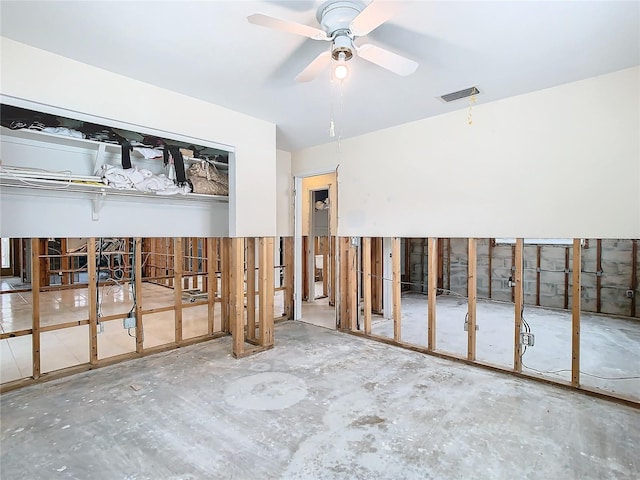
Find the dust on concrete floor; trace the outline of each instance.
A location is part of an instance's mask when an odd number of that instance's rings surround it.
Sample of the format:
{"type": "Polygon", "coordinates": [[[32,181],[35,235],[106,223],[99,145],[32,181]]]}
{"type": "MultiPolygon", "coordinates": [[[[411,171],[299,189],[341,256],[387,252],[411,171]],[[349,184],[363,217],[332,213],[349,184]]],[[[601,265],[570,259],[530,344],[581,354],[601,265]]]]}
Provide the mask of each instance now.
{"type": "Polygon", "coordinates": [[[444,479],[567,479],[638,478],[640,470],[639,410],[566,390],[428,356],[330,330],[296,322],[283,322],[276,327],[276,348],[238,361],[229,356],[230,338],[174,350],[10,392],[0,396],[2,419],[0,472],[3,479],[199,479],[203,478],[444,479]]]}
{"type": "MultiPolygon", "coordinates": [[[[590,387],[640,400],[640,320],[581,312],[580,355],[581,384],[590,387]]],[[[572,312],[568,311],[527,305],[522,313],[535,336],[535,346],[527,348],[522,357],[523,372],[541,375],[556,381],[570,381],[572,360],[572,312]]],[[[507,369],[513,369],[514,349],[514,304],[487,300],[477,300],[477,359],[507,369]]],[[[467,299],[459,296],[443,295],[436,298],[436,349],[441,352],[467,357],[468,333],[463,329],[468,308],[467,299]]],[[[426,347],[427,337],[428,297],[419,293],[405,292],[401,300],[401,340],[416,345],[426,347]]],[[[374,316],[372,322],[372,333],[390,338],[394,335],[393,321],[379,316],[374,316]]]]}

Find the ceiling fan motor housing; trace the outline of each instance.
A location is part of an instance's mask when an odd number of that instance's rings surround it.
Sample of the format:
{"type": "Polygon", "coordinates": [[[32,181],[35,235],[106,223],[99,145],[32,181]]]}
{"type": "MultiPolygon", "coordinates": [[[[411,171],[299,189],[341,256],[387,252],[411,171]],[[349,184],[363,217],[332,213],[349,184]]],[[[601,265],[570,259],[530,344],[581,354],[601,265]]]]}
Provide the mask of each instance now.
{"type": "Polygon", "coordinates": [[[332,54],[332,58],[336,60],[340,59],[340,54],[344,53],[344,60],[348,60],[352,58],[353,54],[353,34],[349,29],[349,25],[366,6],[363,2],[357,0],[345,1],[339,1],[331,0],[321,5],[318,9],[316,17],[318,21],[329,37],[333,37],[332,54]]]}

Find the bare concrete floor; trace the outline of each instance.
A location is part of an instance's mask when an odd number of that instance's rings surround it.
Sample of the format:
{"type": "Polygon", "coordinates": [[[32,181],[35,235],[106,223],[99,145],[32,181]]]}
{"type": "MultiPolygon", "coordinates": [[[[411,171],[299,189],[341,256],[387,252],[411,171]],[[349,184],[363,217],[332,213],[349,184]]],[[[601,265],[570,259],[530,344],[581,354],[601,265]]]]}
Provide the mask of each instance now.
{"type": "Polygon", "coordinates": [[[573,392],[443,360],[303,323],[285,321],[276,327],[276,348],[238,361],[230,357],[230,338],[170,351],[7,393],[0,397],[2,419],[0,469],[3,480],[24,479],[279,479],[637,479],[640,475],[640,411],[573,392]]]}
{"type": "MultiPolygon", "coordinates": [[[[607,392],[619,394],[640,400],[640,321],[627,318],[600,315],[583,312],[581,316],[581,384],[607,392]]],[[[523,315],[535,336],[535,345],[527,349],[522,358],[524,371],[560,381],[571,381],[571,355],[572,327],[571,312],[526,305],[523,315]]],[[[509,369],[513,368],[514,352],[514,304],[477,300],[477,360],[509,369]]],[[[467,298],[444,295],[436,298],[436,347],[439,351],[465,357],[467,353],[467,332],[463,329],[467,310],[467,298]]],[[[402,297],[401,305],[402,323],[401,340],[420,346],[427,346],[427,323],[428,309],[427,296],[416,293],[406,292],[402,297]]],[[[380,316],[374,316],[372,322],[372,333],[393,339],[393,322],[380,316]]]]}

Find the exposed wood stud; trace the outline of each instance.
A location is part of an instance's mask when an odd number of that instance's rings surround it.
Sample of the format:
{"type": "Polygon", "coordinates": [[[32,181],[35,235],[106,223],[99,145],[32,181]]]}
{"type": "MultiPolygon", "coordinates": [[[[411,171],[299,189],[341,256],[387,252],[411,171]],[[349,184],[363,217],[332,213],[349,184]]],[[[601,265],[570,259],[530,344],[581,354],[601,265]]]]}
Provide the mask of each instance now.
{"type": "Polygon", "coordinates": [[[438,242],[437,247],[438,248],[437,255],[437,287],[442,289],[444,286],[444,246],[443,242],[438,242]]]}
{"type": "Polygon", "coordinates": [[[233,338],[233,356],[242,356],[244,349],[244,251],[244,238],[231,238],[229,241],[230,245],[229,260],[229,278],[230,312],[229,316],[233,338]]]}
{"type": "Polygon", "coordinates": [[[308,236],[302,236],[302,248],[303,252],[302,261],[302,279],[303,289],[302,296],[303,300],[308,301],[314,300],[310,298],[310,281],[313,281],[309,277],[308,270],[309,272],[309,266],[310,244],[308,236]]]}
{"type": "Polygon", "coordinates": [[[273,278],[274,264],[273,256],[274,246],[274,241],[273,237],[262,237],[259,241],[259,322],[260,326],[259,335],[259,344],[263,347],[268,347],[274,345],[274,282],[273,278]]]}
{"type": "Polygon", "coordinates": [[[428,279],[428,330],[427,347],[430,352],[436,349],[436,308],[437,286],[438,252],[438,247],[439,239],[430,237],[428,239],[428,254],[427,252],[428,269],[427,273],[428,279]]]}
{"type": "Polygon", "coordinates": [[[565,276],[564,283],[564,309],[567,310],[569,305],[569,279],[570,251],[569,247],[565,247],[565,271],[564,278],[565,276]]]}
{"type": "Polygon", "coordinates": [[[513,249],[515,270],[514,274],[515,284],[514,293],[515,312],[514,345],[514,371],[518,372],[522,372],[522,347],[520,341],[520,337],[522,325],[523,290],[523,246],[524,242],[522,238],[517,238],[513,249]]]}
{"type": "Polygon", "coordinates": [[[350,239],[347,237],[341,237],[339,242],[340,246],[340,267],[339,271],[340,275],[340,294],[339,309],[340,313],[339,320],[340,329],[345,330],[349,328],[348,305],[348,294],[349,290],[348,281],[348,252],[350,239]]]}
{"type": "Polygon", "coordinates": [[[142,260],[142,239],[138,237],[134,239],[135,251],[134,261],[135,265],[135,269],[134,276],[135,276],[134,285],[136,296],[135,315],[136,313],[136,353],[141,354],[144,352],[143,339],[144,341],[143,318],[143,303],[142,280],[143,273],[142,260]]]}
{"type": "Polygon", "coordinates": [[[323,296],[328,296],[329,292],[329,237],[320,237],[322,241],[321,243],[322,249],[322,280],[323,290],[322,292],[323,296]]]}
{"type": "Polygon", "coordinates": [[[540,299],[541,277],[541,246],[537,244],[536,249],[536,305],[540,307],[540,299]]]}
{"type": "Polygon", "coordinates": [[[284,280],[285,284],[284,299],[284,314],[287,319],[293,319],[294,315],[294,241],[293,237],[287,237],[283,239],[284,257],[284,280]]]}
{"type": "Polygon", "coordinates": [[[421,242],[420,265],[420,288],[422,293],[426,292],[425,291],[425,263],[426,249],[425,247],[426,239],[422,237],[421,242]]]}
{"type": "Polygon", "coordinates": [[[580,321],[581,299],[581,239],[573,239],[573,270],[572,278],[573,282],[572,289],[572,379],[571,384],[576,387],[580,385],[580,321]]]}
{"type": "Polygon", "coordinates": [[[96,239],[92,237],[87,240],[87,259],[88,279],[89,315],[89,336],[90,352],[89,359],[91,364],[94,365],[98,362],[97,327],[98,318],[97,313],[98,307],[97,288],[97,280],[98,278],[96,260],[96,239]]]}
{"type": "Polygon", "coordinates": [[[491,299],[492,297],[492,263],[493,249],[494,239],[489,237],[488,248],[488,298],[491,299]]]}
{"type": "MultiPolygon", "coordinates": [[[[174,338],[176,343],[181,343],[182,339],[182,287],[183,283],[182,281],[184,262],[184,245],[182,237],[176,237],[174,241],[174,298],[175,312],[174,316],[175,336],[174,338]]],[[[189,240],[187,237],[187,243],[189,240]]]]}
{"type": "Polygon", "coordinates": [[[451,290],[451,268],[450,270],[451,264],[451,238],[447,238],[447,270],[447,284],[446,288],[447,290],[451,290]]]}
{"type": "Polygon", "coordinates": [[[372,283],[371,280],[371,237],[362,237],[362,280],[364,319],[364,331],[367,335],[371,333],[372,283]]]}
{"type": "MultiPolygon", "coordinates": [[[[511,249],[512,251],[512,266],[511,275],[515,274],[514,273],[514,269],[517,268],[516,265],[516,245],[512,245],[511,249]]],[[[511,288],[511,301],[515,303],[515,290],[511,288]]]]}
{"type": "Polygon", "coordinates": [[[208,334],[213,335],[215,328],[215,300],[216,290],[215,286],[217,282],[216,265],[216,247],[214,238],[206,238],[206,261],[207,273],[206,282],[207,302],[208,306],[207,310],[208,324],[208,334]]]}
{"type": "Polygon", "coordinates": [[[35,380],[40,377],[41,369],[40,346],[40,275],[41,263],[40,259],[42,242],[37,238],[31,238],[31,260],[32,304],[32,357],[33,365],[32,376],[35,380]]]}
{"type": "Polygon", "coordinates": [[[380,237],[375,237],[372,242],[372,267],[373,271],[372,282],[373,286],[372,295],[372,311],[377,314],[383,314],[383,276],[384,272],[383,263],[383,239],[380,237]]]}
{"type": "Polygon", "coordinates": [[[347,253],[347,299],[348,329],[352,331],[357,330],[358,312],[358,291],[357,268],[357,249],[351,242],[351,238],[348,238],[347,253]]]}
{"type": "Polygon", "coordinates": [[[638,268],[637,264],[638,250],[638,240],[633,238],[632,242],[631,275],[631,279],[630,290],[632,291],[630,313],[631,318],[636,316],[636,298],[638,291],[638,268]]]}
{"type": "Polygon", "coordinates": [[[336,273],[338,269],[337,266],[337,258],[336,254],[337,242],[337,236],[331,236],[330,239],[329,264],[330,271],[329,302],[330,306],[335,306],[336,302],[336,288],[337,284],[336,273]]]}
{"type": "MultiPolygon", "coordinates": [[[[247,326],[247,339],[252,340],[256,340],[256,242],[255,238],[246,238],[246,290],[247,326]]],[[[262,246],[260,246],[260,254],[262,254],[262,246]]],[[[262,288],[262,282],[260,282],[260,288],[262,288]]]]}
{"type": "Polygon", "coordinates": [[[400,237],[392,237],[391,241],[392,269],[392,307],[394,327],[394,340],[401,341],[401,272],[400,237]]]}
{"type": "Polygon", "coordinates": [[[597,238],[596,243],[596,273],[597,271],[596,280],[596,312],[601,314],[601,276],[599,272],[602,272],[602,240],[597,238]]]}
{"type": "Polygon", "coordinates": [[[228,333],[231,331],[230,312],[230,287],[229,283],[230,261],[230,238],[223,238],[220,245],[221,255],[221,301],[222,331],[228,333]]]}
{"type": "Polygon", "coordinates": [[[473,362],[476,358],[476,311],[477,289],[477,239],[469,237],[468,242],[468,324],[468,338],[467,359],[473,362]]]}

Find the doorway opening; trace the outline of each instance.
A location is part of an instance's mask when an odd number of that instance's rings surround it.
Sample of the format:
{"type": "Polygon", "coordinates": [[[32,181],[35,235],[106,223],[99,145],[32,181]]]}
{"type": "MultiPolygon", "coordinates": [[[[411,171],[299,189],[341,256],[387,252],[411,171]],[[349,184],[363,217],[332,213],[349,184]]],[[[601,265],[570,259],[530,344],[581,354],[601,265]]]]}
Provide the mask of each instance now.
{"type": "Polygon", "coordinates": [[[336,290],[337,276],[336,239],[335,234],[337,213],[336,172],[296,178],[296,205],[295,228],[296,263],[295,298],[296,311],[295,319],[308,323],[332,329],[336,329],[336,290]]]}

